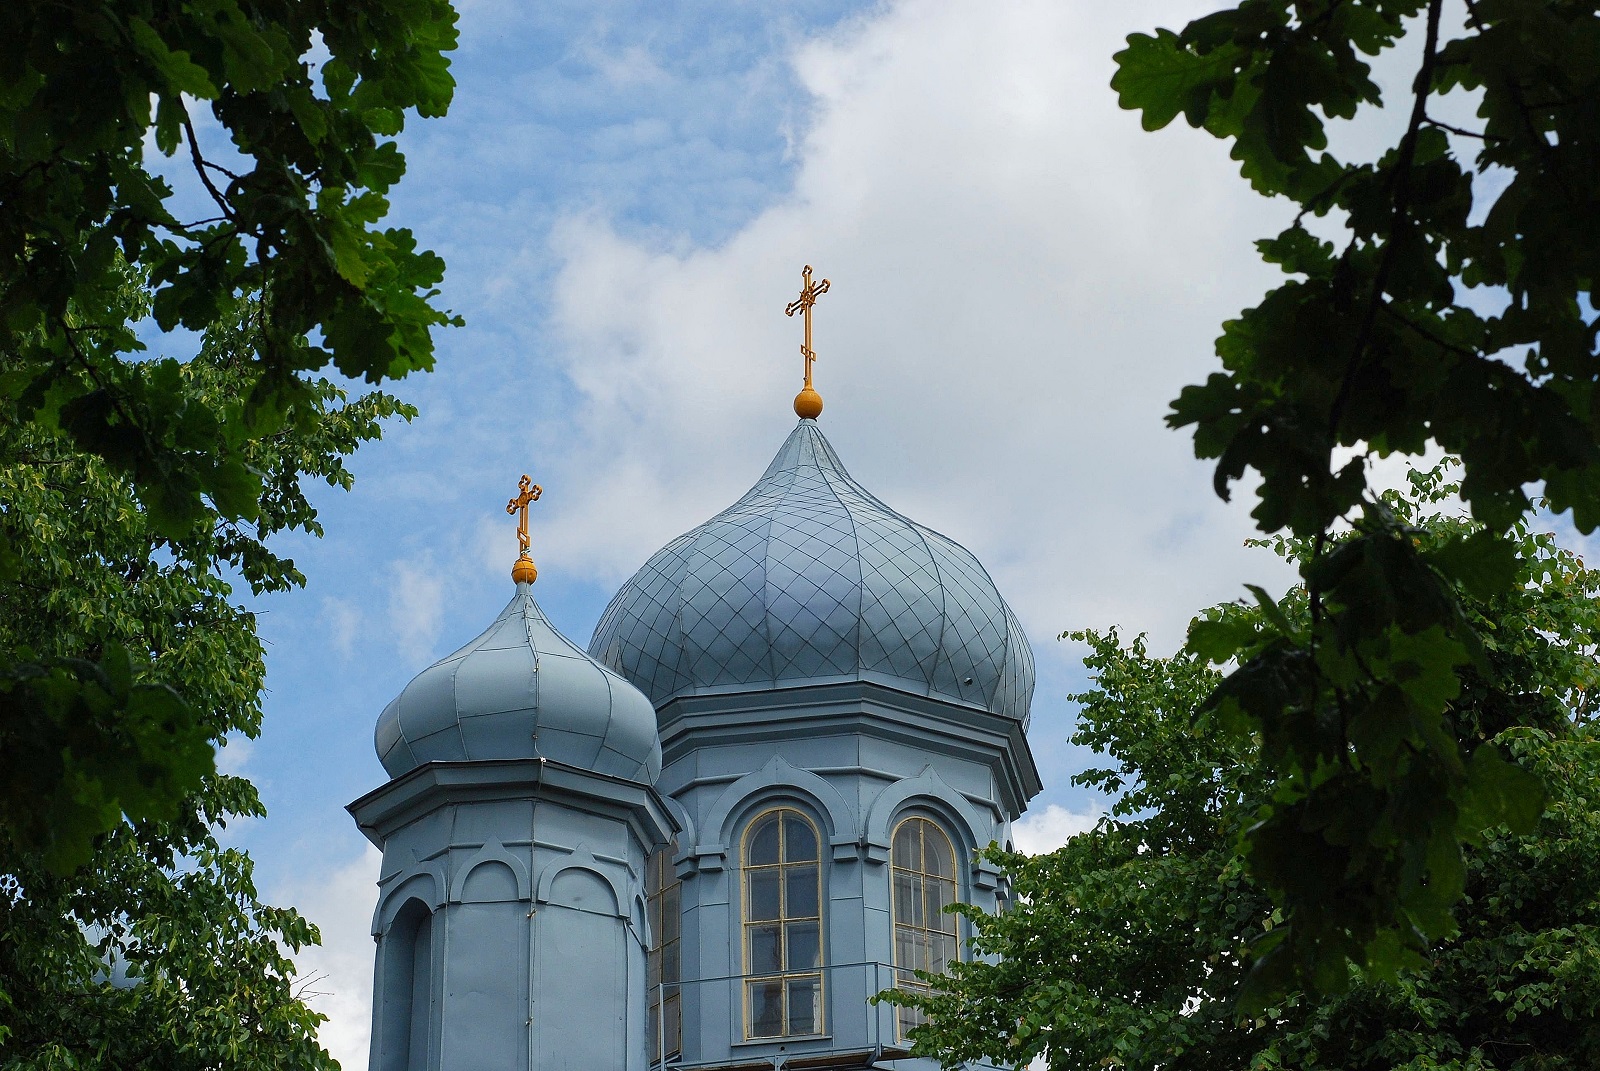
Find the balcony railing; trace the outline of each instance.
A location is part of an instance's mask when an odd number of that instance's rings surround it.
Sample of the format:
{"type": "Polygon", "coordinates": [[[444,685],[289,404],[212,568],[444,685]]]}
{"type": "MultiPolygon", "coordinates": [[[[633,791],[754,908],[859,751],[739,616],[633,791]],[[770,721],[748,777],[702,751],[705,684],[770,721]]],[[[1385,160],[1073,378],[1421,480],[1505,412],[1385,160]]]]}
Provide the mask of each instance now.
{"type": "MultiPolygon", "coordinates": [[[[778,975],[727,975],[662,983],[650,989],[652,1068],[685,1071],[767,1071],[870,1067],[883,1060],[902,1059],[910,1054],[903,1036],[910,1012],[888,1005],[872,1006],[866,998],[887,989],[915,983],[912,976],[888,963],[869,961],[824,966],[778,975]],[[688,1046],[679,1045],[684,1036],[701,1033],[693,1021],[707,1017],[705,1009],[724,1009],[732,1020],[725,1030],[688,1046]]],[[[712,1022],[726,1022],[723,1016],[711,1013],[712,1022]]]]}

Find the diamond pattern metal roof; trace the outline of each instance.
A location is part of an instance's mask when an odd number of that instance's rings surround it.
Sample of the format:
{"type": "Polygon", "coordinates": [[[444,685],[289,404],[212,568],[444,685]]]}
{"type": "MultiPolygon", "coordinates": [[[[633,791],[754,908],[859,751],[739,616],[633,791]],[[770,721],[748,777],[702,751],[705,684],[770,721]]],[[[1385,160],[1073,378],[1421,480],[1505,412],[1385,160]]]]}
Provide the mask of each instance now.
{"type": "Polygon", "coordinates": [[[1034,683],[1032,653],[1020,625],[978,560],[965,548],[893,511],[851,478],[814,421],[802,419],[756,485],[730,508],[656,552],[611,601],[590,642],[590,654],[636,684],[658,707],[676,696],[863,680],[999,713],[1026,722],[1034,683]]]}

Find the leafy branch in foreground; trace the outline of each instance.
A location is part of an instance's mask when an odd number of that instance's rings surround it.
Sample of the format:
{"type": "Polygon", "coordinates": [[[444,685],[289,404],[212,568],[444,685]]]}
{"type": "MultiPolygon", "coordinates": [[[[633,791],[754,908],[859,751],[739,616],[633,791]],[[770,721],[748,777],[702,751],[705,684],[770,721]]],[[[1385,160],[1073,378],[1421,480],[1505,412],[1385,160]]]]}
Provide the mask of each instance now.
{"type": "MultiPolygon", "coordinates": [[[[1126,644],[1115,631],[1070,634],[1089,646],[1090,690],[1083,694],[1075,743],[1095,748],[1105,762],[1074,781],[1116,797],[1109,815],[1054,853],[1032,858],[991,848],[987,855],[1011,877],[1013,906],[997,916],[963,908],[975,935],[970,956],[924,990],[902,990],[893,999],[920,1008],[930,1020],[912,1031],[917,1050],[953,1069],[979,1059],[1019,1068],[1042,1056],[1054,1071],[1242,1071],[1385,1071],[1432,1068],[1483,1071],[1585,1071],[1600,1063],[1600,813],[1600,734],[1592,704],[1600,666],[1600,576],[1544,536],[1514,533],[1523,559],[1515,592],[1463,603],[1484,636],[1492,677],[1470,676],[1453,702],[1454,716],[1512,769],[1551,786],[1536,825],[1522,834],[1502,825],[1483,830],[1459,874],[1457,925],[1404,971],[1384,977],[1347,968],[1348,988],[1335,996],[1291,987],[1247,1011],[1236,1000],[1260,945],[1282,931],[1284,918],[1244,855],[1250,829],[1273,805],[1276,790],[1248,735],[1220,731],[1208,699],[1224,677],[1192,650],[1155,658],[1140,638],[1126,644]]],[[[1215,607],[1195,622],[1245,630],[1305,626],[1310,602],[1297,588],[1277,604],[1215,607]]],[[[1413,504],[1392,495],[1386,503],[1425,545],[1439,545],[1473,530],[1461,520],[1417,517],[1413,504]]],[[[1437,473],[1414,476],[1416,504],[1436,503],[1446,491],[1437,473]]],[[[1310,552],[1307,544],[1285,539],[1275,546],[1293,557],[1310,552]]]]}
{"type": "MultiPolygon", "coordinates": [[[[294,575],[242,532],[283,527],[269,512],[281,492],[259,461],[330,400],[324,369],[373,383],[432,367],[432,329],[460,321],[435,306],[444,265],[405,229],[380,226],[406,164],[395,142],[407,115],[442,116],[454,91],[446,53],[456,45],[455,12],[447,0],[349,0],[336,4],[257,0],[10,0],[0,6],[0,407],[5,423],[3,464],[20,495],[56,487],[68,471],[121,482],[121,522],[155,547],[193,565],[201,588],[220,581],[199,575],[219,563],[240,569],[259,591],[294,575]],[[201,389],[202,363],[146,359],[139,329],[226,331],[238,338],[225,392],[201,389]]],[[[40,851],[59,870],[83,861],[90,838],[122,823],[169,818],[213,764],[199,699],[146,670],[163,650],[81,636],[80,646],[20,639],[0,647],[0,698],[6,717],[0,740],[0,836],[40,851]]],[[[49,551],[23,497],[0,497],[0,579],[19,599],[6,612],[47,615],[78,592],[73,569],[42,568],[32,554],[49,551]]],[[[105,502],[90,493],[78,506],[85,514],[105,502]]],[[[116,552],[91,545],[90,559],[116,552]]]]}
{"type": "Polygon", "coordinates": [[[1261,937],[1246,1003],[1255,1007],[1298,982],[1335,992],[1348,982],[1347,962],[1386,970],[1420,961],[1432,943],[1450,934],[1466,871],[1461,848],[1501,822],[1526,827],[1543,803],[1538,778],[1506,762],[1461,715],[1462,697],[1475,687],[1514,688],[1495,679],[1494,636],[1467,603],[1509,597],[1524,580],[1506,532],[1533,509],[1530,487],[1587,533],[1600,524],[1600,320],[1590,299],[1600,271],[1600,11],[1591,0],[1466,0],[1464,25],[1445,26],[1443,0],[1248,0],[1172,31],[1131,35],[1111,85],[1151,131],[1179,117],[1229,142],[1242,174],[1259,193],[1299,204],[1294,224],[1258,249],[1292,278],[1225,326],[1216,348],[1224,370],[1181,392],[1168,422],[1193,429],[1197,456],[1214,460],[1218,494],[1252,471],[1259,477],[1258,529],[1299,539],[1306,614],[1291,621],[1259,590],[1260,618],[1222,617],[1195,630],[1192,650],[1231,670],[1214,695],[1219,723],[1257,736],[1255,759],[1271,785],[1259,820],[1244,831],[1250,872],[1284,912],[1284,925],[1261,937]],[[1444,540],[1422,539],[1368,487],[1368,459],[1393,453],[1420,454],[1433,444],[1463,459],[1461,493],[1484,528],[1444,540]],[[1415,57],[1400,136],[1376,161],[1341,161],[1328,151],[1326,124],[1384,104],[1367,61],[1405,39],[1415,57]],[[1344,225],[1342,245],[1319,240],[1304,225],[1307,217],[1332,215],[1344,225]],[[1476,121],[1457,122],[1442,98],[1459,89],[1478,104],[1476,121]]]}
{"type": "MultiPolygon", "coordinates": [[[[283,530],[321,532],[305,483],[351,486],[346,456],[379,435],[384,418],[412,416],[413,408],[377,391],[353,400],[327,379],[311,380],[278,429],[241,445],[243,461],[261,478],[251,525],[213,518],[170,536],[144,511],[130,479],[103,461],[0,409],[0,529],[29,565],[0,578],[0,649],[26,651],[46,675],[76,673],[125,702],[119,710],[67,688],[54,692],[38,678],[0,680],[0,785],[0,1066],[9,1070],[85,1066],[188,1069],[333,1067],[315,1039],[319,1017],[295,994],[289,955],[318,937],[297,913],[259,902],[247,856],[218,842],[217,826],[264,813],[250,782],[216,772],[211,755],[229,737],[253,738],[260,730],[265,661],[253,614],[237,605],[222,571],[235,571],[257,591],[282,591],[304,582],[293,563],[271,552],[265,541],[283,530]],[[167,773],[178,765],[188,784],[167,773]]],[[[210,330],[197,358],[187,362],[146,362],[132,373],[176,377],[183,392],[200,410],[228,411],[253,379],[249,304],[210,330]]]]}

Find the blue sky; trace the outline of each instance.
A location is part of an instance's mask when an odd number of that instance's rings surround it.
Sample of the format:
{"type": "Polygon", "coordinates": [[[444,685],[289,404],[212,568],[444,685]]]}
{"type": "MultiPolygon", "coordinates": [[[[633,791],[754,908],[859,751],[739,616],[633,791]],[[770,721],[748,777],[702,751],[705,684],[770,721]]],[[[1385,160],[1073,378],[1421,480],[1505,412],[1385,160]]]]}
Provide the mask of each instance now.
{"type": "Polygon", "coordinates": [[[1275,561],[1243,550],[1248,508],[1219,504],[1184,438],[1162,427],[1166,400],[1209,369],[1216,327],[1271,283],[1249,242],[1278,228],[1287,211],[1251,196],[1218,144],[1185,129],[1145,135],[1107,89],[1112,55],[1127,32],[1180,23],[1208,5],[1171,0],[1134,6],[1023,0],[1001,6],[965,0],[846,3],[539,4],[466,0],[451,115],[405,131],[409,169],[391,214],[449,263],[443,299],[468,325],[439,335],[438,370],[391,387],[423,412],[355,456],[356,490],[317,494],[328,537],[281,541],[309,578],[307,590],[256,602],[270,667],[262,738],[228,748],[227,763],[259,784],[270,814],[229,834],[252,850],[266,895],[299,906],[324,927],[327,949],[305,958],[333,1020],[323,1038],[349,1066],[364,1061],[374,859],[342,807],[384,780],[371,745],[376,715],[415,673],[476,635],[510,596],[515,526],[503,511],[523,471],[546,488],[531,520],[540,602],[559,629],[584,644],[611,594],[654,548],[725,506],[755,481],[792,426],[799,325],[781,315],[807,261],[834,282],[817,311],[818,386],[829,403],[820,423],[854,475],[894,507],[968,545],[985,563],[1033,638],[1040,669],[1031,740],[1047,785],[1026,833],[1041,846],[1092,817],[1100,801],[1067,783],[1089,758],[1066,744],[1082,668],[1061,630],[1118,625],[1170,650],[1195,609],[1240,593],[1242,582],[1286,583],[1275,561]]]}
{"type": "MultiPolygon", "coordinates": [[[[549,359],[549,289],[560,264],[546,251],[552,226],[574,213],[602,213],[621,230],[656,244],[714,246],[788,187],[792,171],[786,132],[804,120],[806,104],[784,59],[784,42],[834,25],[849,8],[839,4],[793,4],[775,21],[754,5],[616,6],[600,18],[587,3],[536,5],[467,3],[462,6],[462,42],[452,62],[459,89],[447,120],[413,123],[402,140],[410,163],[390,217],[414,230],[451,265],[442,303],[466,316],[467,328],[439,333],[437,371],[386,387],[422,408],[419,421],[391,426],[387,441],[367,448],[355,460],[359,488],[351,495],[323,490],[316,498],[330,538],[283,540],[310,579],[307,590],[260,603],[270,669],[267,734],[251,748],[247,769],[265,788],[273,818],[249,836],[269,883],[284,851],[289,869],[334,862],[359,849],[359,834],[334,836],[317,821],[381,781],[369,733],[378,710],[423,665],[475,635],[510,594],[504,568],[452,570],[448,587],[436,583],[465,540],[489,521],[511,539],[503,508],[523,470],[551,486],[533,517],[560,504],[563,489],[541,471],[541,451],[527,449],[530,428],[557,425],[574,402],[571,385],[549,359]],[[505,280],[508,260],[519,267],[513,285],[505,280]]],[[[614,585],[546,566],[537,592],[548,613],[581,643],[597,619],[614,585]]],[[[752,481],[766,460],[752,458],[752,481]]]]}

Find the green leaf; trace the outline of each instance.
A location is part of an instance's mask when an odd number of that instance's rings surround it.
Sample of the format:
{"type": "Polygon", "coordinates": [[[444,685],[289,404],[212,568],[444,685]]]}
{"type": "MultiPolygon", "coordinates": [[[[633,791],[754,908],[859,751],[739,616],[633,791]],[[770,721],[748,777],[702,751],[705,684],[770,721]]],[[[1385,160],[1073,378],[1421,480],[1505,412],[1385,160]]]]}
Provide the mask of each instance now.
{"type": "Polygon", "coordinates": [[[1509,540],[1485,528],[1459,537],[1453,538],[1430,551],[1427,556],[1431,564],[1447,579],[1462,585],[1470,595],[1480,599],[1489,599],[1508,591],[1516,585],[1520,563],[1515,545],[1509,540]]]}
{"type": "Polygon", "coordinates": [[[141,18],[130,16],[126,23],[132,42],[139,53],[152,62],[165,78],[170,91],[204,99],[216,98],[218,92],[207,71],[192,61],[187,51],[169,49],[157,31],[141,18]]]}
{"type": "Polygon", "coordinates": [[[209,483],[209,490],[218,513],[223,517],[254,520],[259,514],[259,503],[263,493],[262,480],[245,463],[236,458],[228,458],[212,472],[209,483]]]}
{"type": "Polygon", "coordinates": [[[1464,645],[1446,633],[1442,627],[1435,626],[1417,634],[1397,633],[1390,635],[1385,661],[1389,670],[1389,676],[1421,712],[1438,713],[1460,694],[1461,685],[1455,669],[1469,662],[1468,653],[1464,645]]]}
{"type": "Polygon", "coordinates": [[[1263,615],[1280,635],[1291,637],[1298,635],[1299,630],[1282,611],[1276,602],[1264,588],[1248,583],[1246,587],[1251,593],[1263,615]]]}
{"type": "MultiPolygon", "coordinates": [[[[1117,93],[1120,106],[1126,109],[1143,111],[1142,126],[1148,131],[1161,129],[1189,107],[1194,97],[1228,75],[1231,54],[1220,52],[1203,57],[1183,46],[1178,36],[1169,30],[1158,29],[1153,36],[1137,33],[1127,36],[1128,47],[1114,56],[1117,68],[1110,85],[1117,93]]],[[[1201,125],[1191,116],[1191,124],[1201,125]]]]}
{"type": "Polygon", "coordinates": [[[1529,833],[1536,827],[1547,798],[1545,787],[1537,775],[1505,761],[1493,743],[1483,743],[1474,750],[1467,765],[1470,793],[1463,811],[1460,826],[1463,835],[1474,836],[1496,825],[1504,825],[1516,833],[1529,833]]]}
{"type": "Polygon", "coordinates": [[[122,644],[113,641],[106,644],[102,655],[101,668],[109,687],[113,699],[119,703],[126,703],[133,689],[131,657],[122,644]]]}
{"type": "Polygon", "coordinates": [[[1198,618],[1190,623],[1185,649],[1212,663],[1220,664],[1229,661],[1256,642],[1258,634],[1255,623],[1240,615],[1226,613],[1216,618],[1198,618]]]}
{"type": "Polygon", "coordinates": [[[244,18],[235,16],[218,19],[214,24],[216,34],[223,47],[223,58],[228,82],[242,93],[269,89],[278,82],[292,56],[284,40],[274,41],[244,18]]]}

